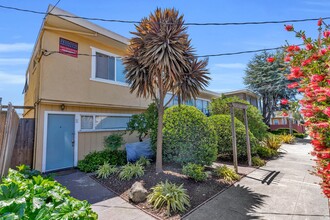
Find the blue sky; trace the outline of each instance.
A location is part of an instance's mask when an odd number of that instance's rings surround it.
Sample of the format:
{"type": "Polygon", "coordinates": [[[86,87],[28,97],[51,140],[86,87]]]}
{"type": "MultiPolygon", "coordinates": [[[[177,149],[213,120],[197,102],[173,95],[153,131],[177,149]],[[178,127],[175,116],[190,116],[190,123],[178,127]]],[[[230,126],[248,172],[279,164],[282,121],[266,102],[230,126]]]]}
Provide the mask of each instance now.
{"type": "MultiPolygon", "coordinates": [[[[265,0],[248,1],[244,0],[221,0],[203,1],[165,0],[161,1],[139,0],[124,0],[118,1],[100,0],[96,1],[84,0],[76,1],[62,0],[57,6],[79,16],[107,18],[109,19],[138,20],[148,15],[158,7],[164,8],[169,7],[178,9],[185,17],[186,22],[231,22],[260,21],[316,18],[330,16],[330,2],[326,0],[292,0],[288,1],[282,0],[275,1],[265,0]]],[[[17,105],[23,105],[23,97],[22,93],[26,68],[43,18],[42,14],[38,15],[0,9],[0,59],[0,97],[3,97],[3,103],[11,102],[17,105]]],[[[198,55],[221,53],[269,48],[284,45],[286,39],[291,43],[299,43],[291,33],[284,31],[283,24],[270,24],[266,25],[226,26],[189,26],[188,32],[198,55]]],[[[211,73],[212,80],[208,89],[221,92],[245,88],[243,81],[244,72],[246,65],[252,58],[254,54],[214,57],[210,58],[208,67],[211,73]]],[[[41,11],[46,11],[48,4],[55,4],[56,0],[51,1],[41,0],[2,0],[0,4],[10,6],[41,11]]],[[[134,25],[129,24],[102,22],[94,22],[126,37],[131,37],[129,31],[134,31],[134,25]]],[[[317,32],[316,22],[295,23],[296,29],[305,29],[308,36],[316,36],[317,32]]]]}

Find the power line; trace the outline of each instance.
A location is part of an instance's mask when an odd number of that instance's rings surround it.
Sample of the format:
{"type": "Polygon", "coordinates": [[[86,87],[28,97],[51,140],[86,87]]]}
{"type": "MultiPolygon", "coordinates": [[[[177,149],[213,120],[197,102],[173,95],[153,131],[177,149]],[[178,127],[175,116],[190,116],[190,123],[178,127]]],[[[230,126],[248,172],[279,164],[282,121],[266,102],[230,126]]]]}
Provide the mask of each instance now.
{"type": "MultiPolygon", "coordinates": [[[[240,51],[236,52],[232,52],[213,54],[202,55],[198,55],[195,57],[203,58],[214,57],[227,56],[244,54],[261,52],[264,51],[268,51],[282,49],[284,48],[284,46],[280,46],[280,47],[269,48],[253,50],[240,51]]],[[[54,54],[65,54],[65,53],[58,51],[52,51],[44,50],[44,55],[47,56],[54,54]]],[[[94,56],[99,56],[95,54],[93,54],[79,53],[75,55],[82,56],[89,56],[93,57],[94,56]]],[[[302,45],[298,45],[296,46],[300,46],[302,45]]],[[[118,57],[116,58],[120,58],[122,57],[118,57]]]]}
{"type": "MultiPolygon", "coordinates": [[[[307,18],[305,19],[293,19],[289,20],[267,21],[263,21],[241,22],[207,22],[203,23],[193,22],[186,22],[185,25],[192,26],[219,26],[240,25],[256,25],[271,24],[292,23],[302,22],[315,21],[319,20],[321,18],[307,18]]],[[[50,13],[52,10],[49,12],[44,12],[27,9],[25,9],[14,7],[2,5],[0,5],[0,8],[5,9],[12,10],[29,13],[44,15],[50,15],[59,17],[76,18],[98,21],[109,22],[126,23],[133,24],[137,24],[142,23],[139,21],[129,20],[109,19],[101,18],[89,17],[77,16],[60,14],[56,14],[50,13]]],[[[330,19],[330,17],[324,17],[321,19],[326,20],[330,19]]]]}
{"type": "Polygon", "coordinates": [[[60,2],[62,0],[58,0],[55,4],[47,14],[50,14],[53,10],[60,2]]]}

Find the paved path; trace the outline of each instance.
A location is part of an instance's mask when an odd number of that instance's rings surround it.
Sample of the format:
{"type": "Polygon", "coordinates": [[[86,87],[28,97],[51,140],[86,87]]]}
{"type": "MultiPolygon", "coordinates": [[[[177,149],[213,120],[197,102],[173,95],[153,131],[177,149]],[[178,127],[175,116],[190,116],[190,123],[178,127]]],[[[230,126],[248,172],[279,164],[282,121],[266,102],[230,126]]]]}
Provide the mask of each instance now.
{"type": "Polygon", "coordinates": [[[116,220],[153,220],[153,218],[139,209],[138,209],[99,184],[92,179],[84,173],[78,171],[74,171],[70,173],[64,172],[65,173],[60,173],[54,178],[63,185],[67,187],[71,192],[71,196],[81,200],[86,200],[92,204],[92,209],[97,212],[100,220],[109,220],[107,219],[116,220]]]}
{"type": "Polygon", "coordinates": [[[321,193],[320,187],[317,183],[321,180],[308,172],[314,169],[312,167],[315,163],[311,160],[312,156],[308,154],[312,148],[310,144],[297,144],[295,145],[284,145],[282,148],[283,154],[279,159],[268,162],[267,165],[251,173],[233,186],[202,206],[184,219],[189,220],[207,220],[264,219],[268,220],[275,219],[313,219],[317,220],[326,219],[330,219],[329,214],[328,201],[321,193]]]}

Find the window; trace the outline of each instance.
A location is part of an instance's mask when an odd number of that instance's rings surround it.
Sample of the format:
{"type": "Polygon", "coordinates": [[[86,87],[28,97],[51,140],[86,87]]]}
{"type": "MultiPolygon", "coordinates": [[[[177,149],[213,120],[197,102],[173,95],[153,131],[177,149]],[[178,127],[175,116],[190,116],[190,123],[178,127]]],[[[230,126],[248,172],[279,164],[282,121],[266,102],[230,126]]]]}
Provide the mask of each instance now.
{"type": "Polygon", "coordinates": [[[86,115],[82,115],[81,118],[81,130],[126,130],[127,128],[127,124],[130,120],[130,116],[124,115],[86,115]]]}
{"type": "Polygon", "coordinates": [[[93,73],[93,77],[92,78],[104,80],[108,80],[121,83],[125,83],[126,79],[125,78],[125,69],[123,64],[122,63],[122,59],[118,57],[107,52],[103,51],[93,48],[92,54],[94,55],[92,59],[93,67],[93,73]]]}
{"type": "Polygon", "coordinates": [[[276,118],[274,121],[274,125],[279,125],[279,122],[276,118]]]}
{"type": "Polygon", "coordinates": [[[81,116],[81,129],[93,129],[93,116],[81,116]]]}

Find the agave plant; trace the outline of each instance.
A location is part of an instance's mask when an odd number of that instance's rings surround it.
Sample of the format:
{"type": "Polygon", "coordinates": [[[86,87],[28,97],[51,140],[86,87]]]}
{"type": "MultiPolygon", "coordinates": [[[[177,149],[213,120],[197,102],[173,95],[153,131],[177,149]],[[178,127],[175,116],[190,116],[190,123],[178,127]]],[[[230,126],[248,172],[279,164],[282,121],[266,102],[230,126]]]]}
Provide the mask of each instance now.
{"type": "Polygon", "coordinates": [[[210,79],[208,71],[206,68],[207,64],[207,60],[198,60],[194,57],[193,50],[190,43],[182,15],[179,16],[179,12],[174,9],[167,9],[163,10],[159,8],[147,18],[142,19],[141,23],[136,26],[136,32],[131,32],[134,36],[130,41],[128,48],[128,54],[123,59],[126,71],[126,80],[129,84],[131,93],[136,92],[137,96],[156,100],[158,111],[158,124],[157,143],[156,166],[156,172],[162,172],[162,144],[163,140],[162,135],[164,109],[167,103],[164,103],[165,96],[168,92],[172,92],[173,96],[178,96],[180,102],[192,98],[196,98],[200,91],[206,87],[210,79]]]}

